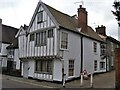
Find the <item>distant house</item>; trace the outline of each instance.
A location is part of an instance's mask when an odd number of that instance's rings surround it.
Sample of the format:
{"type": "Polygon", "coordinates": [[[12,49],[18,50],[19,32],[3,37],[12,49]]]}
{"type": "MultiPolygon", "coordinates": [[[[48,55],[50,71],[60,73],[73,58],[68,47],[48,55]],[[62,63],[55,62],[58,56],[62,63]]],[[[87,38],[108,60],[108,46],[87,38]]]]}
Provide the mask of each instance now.
{"type": "Polygon", "coordinates": [[[109,71],[116,69],[115,68],[115,49],[120,47],[120,42],[114,38],[110,36],[107,36],[106,33],[106,27],[102,25],[103,26],[98,26],[96,29],[96,31],[99,35],[102,39],[103,38],[106,43],[106,45],[105,50],[106,48],[105,52],[106,50],[106,55],[105,55],[107,59],[107,65],[106,63],[107,67],[106,67],[108,72],[109,71]]]}
{"type": "Polygon", "coordinates": [[[18,31],[19,30],[15,28],[10,26],[4,25],[2,24],[2,20],[0,20],[0,29],[1,27],[0,32],[1,32],[0,36],[1,38],[0,41],[0,65],[2,66],[2,70],[4,71],[15,70],[17,69],[18,71],[20,68],[20,61],[18,57],[18,41],[15,37],[15,36],[18,31]]]}
{"type": "Polygon", "coordinates": [[[63,75],[65,75],[65,79],[68,80],[79,77],[81,73],[85,70],[87,70],[88,74],[92,73],[101,72],[106,72],[106,59],[104,58],[101,59],[100,50],[101,52],[100,48],[102,44],[105,44],[101,37],[91,28],[91,27],[87,25],[87,13],[86,9],[81,6],[79,7],[78,12],[78,17],[76,16],[70,16],[59,11],[49,6],[42,2],[38,2],[38,4],[31,20],[28,29],[26,29],[21,26],[16,36],[18,38],[19,42],[19,58],[22,62],[22,71],[21,75],[26,78],[30,77],[32,78],[45,80],[52,81],[60,81],[60,83],[63,79],[63,75]],[[104,64],[99,64],[102,63],[104,64]]]}

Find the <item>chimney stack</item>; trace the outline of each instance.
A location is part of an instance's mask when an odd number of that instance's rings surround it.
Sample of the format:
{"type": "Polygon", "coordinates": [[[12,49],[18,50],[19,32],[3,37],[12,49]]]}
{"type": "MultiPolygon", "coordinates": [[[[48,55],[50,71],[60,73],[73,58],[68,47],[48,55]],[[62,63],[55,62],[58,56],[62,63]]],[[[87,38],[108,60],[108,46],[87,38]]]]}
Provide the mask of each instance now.
{"type": "Polygon", "coordinates": [[[102,25],[99,27],[99,25],[96,29],[96,31],[99,35],[100,34],[104,36],[106,36],[106,27],[102,25]]]}
{"type": "Polygon", "coordinates": [[[86,8],[83,8],[81,4],[80,7],[78,9],[78,28],[82,28],[83,33],[84,32],[87,32],[87,23],[88,25],[87,20],[87,13],[86,8]]]}

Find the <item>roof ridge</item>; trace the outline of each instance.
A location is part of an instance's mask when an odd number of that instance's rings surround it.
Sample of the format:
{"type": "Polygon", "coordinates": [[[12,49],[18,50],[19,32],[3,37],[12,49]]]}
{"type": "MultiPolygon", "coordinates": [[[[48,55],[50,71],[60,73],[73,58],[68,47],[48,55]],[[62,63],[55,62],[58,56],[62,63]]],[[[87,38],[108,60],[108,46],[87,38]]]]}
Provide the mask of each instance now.
{"type": "Polygon", "coordinates": [[[16,30],[20,30],[18,28],[11,26],[3,24],[2,23],[3,26],[16,29],[16,30]]]}

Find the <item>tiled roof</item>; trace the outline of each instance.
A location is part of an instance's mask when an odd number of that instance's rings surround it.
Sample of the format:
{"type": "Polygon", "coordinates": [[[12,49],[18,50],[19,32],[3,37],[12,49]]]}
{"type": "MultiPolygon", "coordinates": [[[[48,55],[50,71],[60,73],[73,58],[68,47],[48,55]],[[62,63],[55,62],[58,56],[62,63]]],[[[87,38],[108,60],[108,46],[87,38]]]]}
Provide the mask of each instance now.
{"type": "Polygon", "coordinates": [[[10,26],[4,25],[2,25],[2,40],[1,38],[0,42],[12,44],[12,42],[14,47],[18,47],[18,42],[16,41],[18,41],[16,37],[15,39],[15,36],[18,31],[19,30],[15,28],[10,26]]]}
{"type": "MultiPolygon", "coordinates": [[[[76,19],[72,17],[57,10],[45,4],[48,9],[58,23],[59,25],[60,26],[73,31],[77,30],[77,24],[75,20],[76,20],[76,19]]],[[[86,36],[90,36],[88,37],[101,41],[103,41],[101,37],[89,26],[87,26],[88,32],[81,32],[88,35],[86,36]]]]}
{"type": "Polygon", "coordinates": [[[74,20],[76,20],[72,18],[74,17],[72,17],[57,10],[45,4],[48,9],[50,12],[52,14],[59,25],[60,26],[70,30],[76,30],[76,25],[74,20]]]}

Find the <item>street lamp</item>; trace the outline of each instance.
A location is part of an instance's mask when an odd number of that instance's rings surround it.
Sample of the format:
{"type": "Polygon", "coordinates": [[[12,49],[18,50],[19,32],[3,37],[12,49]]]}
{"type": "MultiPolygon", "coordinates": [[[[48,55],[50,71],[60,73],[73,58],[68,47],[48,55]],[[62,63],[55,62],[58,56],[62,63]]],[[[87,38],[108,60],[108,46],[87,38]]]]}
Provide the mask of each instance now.
{"type": "Polygon", "coordinates": [[[113,15],[116,16],[116,20],[118,21],[118,39],[120,42],[120,29],[119,31],[120,27],[120,1],[119,0],[115,0],[113,4],[113,6],[115,9],[115,11],[112,11],[113,15]]]}

